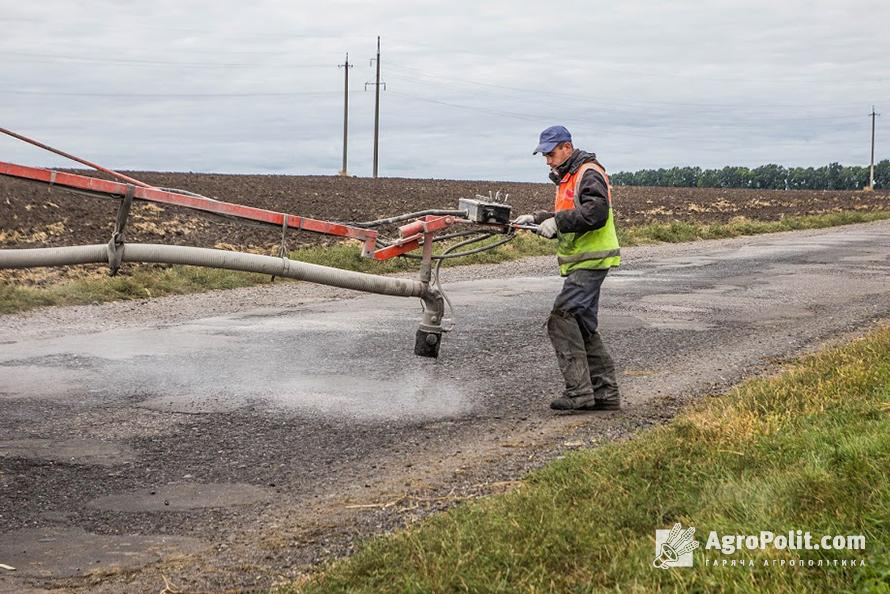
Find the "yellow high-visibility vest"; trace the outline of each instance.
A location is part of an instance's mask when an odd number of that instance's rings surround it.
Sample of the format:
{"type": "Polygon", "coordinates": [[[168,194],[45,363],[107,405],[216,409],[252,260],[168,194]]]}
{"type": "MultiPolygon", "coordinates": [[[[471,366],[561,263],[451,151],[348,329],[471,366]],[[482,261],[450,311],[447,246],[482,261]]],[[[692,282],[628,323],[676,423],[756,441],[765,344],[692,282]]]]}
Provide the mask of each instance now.
{"type": "Polygon", "coordinates": [[[581,165],[575,173],[566,174],[557,186],[554,211],[575,209],[579,205],[575,195],[576,185],[586,171],[593,169],[602,175],[606,183],[609,208],[608,218],[604,226],[598,229],[582,233],[558,233],[558,242],[557,257],[561,275],[566,276],[576,269],[605,269],[620,265],[620,249],[614,223],[610,180],[604,168],[593,161],[581,165]]]}

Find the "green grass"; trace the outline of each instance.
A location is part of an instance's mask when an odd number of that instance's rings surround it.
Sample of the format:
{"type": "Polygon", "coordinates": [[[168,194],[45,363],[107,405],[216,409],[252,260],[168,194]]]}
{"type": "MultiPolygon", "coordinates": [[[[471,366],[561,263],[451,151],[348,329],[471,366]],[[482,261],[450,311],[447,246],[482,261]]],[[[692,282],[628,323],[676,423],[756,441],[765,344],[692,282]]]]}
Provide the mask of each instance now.
{"type": "Polygon", "coordinates": [[[703,224],[678,221],[630,227],[625,229],[618,228],[620,244],[626,246],[662,242],[674,243],[710,239],[718,239],[786,231],[824,228],[886,219],[890,218],[890,211],[845,211],[825,214],[787,217],[774,221],[756,221],[742,217],[738,217],[726,223],[703,224]]]}
{"type": "Polygon", "coordinates": [[[94,278],[61,282],[43,287],[18,286],[7,282],[0,284],[0,314],[15,313],[43,306],[90,304],[117,300],[140,299],[177,294],[187,294],[216,289],[227,289],[248,286],[269,281],[269,276],[216,269],[179,266],[164,266],[152,265],[133,267],[118,276],[101,279],[94,278]]]}
{"type": "Polygon", "coordinates": [[[663,427],[639,433],[633,440],[590,450],[579,450],[533,473],[515,491],[465,504],[429,518],[413,528],[366,542],[357,554],[330,567],[299,590],[307,592],[689,592],[890,592],[890,328],[885,327],[844,347],[805,358],[776,377],[749,381],[724,395],[703,400],[663,427]],[[654,530],[669,528],[675,521],[694,528],[703,548],[711,530],[724,534],[758,534],[765,529],[779,534],[798,529],[821,535],[866,535],[866,551],[802,551],[801,560],[865,559],[866,567],[764,567],[764,562],[798,559],[795,551],[768,549],[722,555],[716,550],[696,550],[694,568],[654,569],[654,530]],[[755,567],[704,567],[704,559],[753,559],[755,567]]]}
{"type": "MultiPolygon", "coordinates": [[[[269,276],[220,270],[201,269],[179,266],[154,266],[125,266],[117,277],[106,279],[94,279],[58,282],[44,286],[19,286],[9,282],[0,283],[0,314],[14,313],[42,306],[98,303],[115,300],[144,298],[247,286],[269,282],[269,276]]],[[[788,217],[778,221],[762,222],[740,218],[724,224],[707,224],[682,222],[662,223],[618,229],[620,244],[627,246],[661,242],[679,242],[732,237],[791,230],[821,228],[890,218],[890,211],[864,212],[853,211],[819,215],[788,217]]],[[[332,246],[303,248],[291,252],[292,259],[351,270],[379,274],[417,270],[417,260],[397,258],[381,262],[362,258],[357,243],[345,243],[332,246]]],[[[482,263],[494,263],[531,256],[554,254],[555,243],[529,233],[520,233],[513,241],[492,251],[446,261],[448,266],[482,263]]]]}

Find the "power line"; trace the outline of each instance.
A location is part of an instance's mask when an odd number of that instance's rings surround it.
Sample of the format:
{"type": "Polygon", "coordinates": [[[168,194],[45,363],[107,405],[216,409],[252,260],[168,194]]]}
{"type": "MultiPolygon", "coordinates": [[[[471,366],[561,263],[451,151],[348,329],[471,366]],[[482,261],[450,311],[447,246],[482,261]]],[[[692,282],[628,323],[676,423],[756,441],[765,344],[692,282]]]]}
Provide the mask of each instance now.
{"type": "Polygon", "coordinates": [[[391,91],[393,95],[399,96],[418,101],[447,106],[455,108],[491,114],[537,122],[542,121],[542,116],[530,114],[525,114],[517,112],[511,112],[496,110],[474,106],[463,105],[425,97],[418,96],[406,93],[391,91]]]}
{"type": "MultiPolygon", "coordinates": [[[[751,101],[739,104],[729,103],[720,104],[715,102],[702,103],[696,102],[664,101],[624,100],[615,103],[602,101],[588,95],[573,94],[562,91],[547,90],[547,97],[563,97],[583,100],[589,104],[608,106],[612,105],[631,106],[662,106],[675,107],[680,106],[710,108],[717,106],[734,107],[752,107],[751,101]]],[[[421,82],[428,83],[430,79],[462,84],[505,90],[522,93],[540,95],[540,88],[530,88],[518,87],[425,72],[421,70],[397,64],[390,64],[390,68],[413,72],[427,80],[412,79],[421,82]]],[[[839,107],[853,107],[853,102],[843,104],[839,103],[823,104],[767,104],[753,105],[753,107],[798,109],[804,107],[822,107],[826,108],[839,107]]],[[[396,74],[404,78],[410,79],[412,77],[396,74]]]]}
{"type": "MultiPolygon", "coordinates": [[[[649,128],[613,122],[607,119],[595,124],[588,118],[562,115],[558,118],[547,115],[499,111],[488,108],[459,104],[426,97],[422,97],[395,91],[389,91],[395,96],[417,101],[533,122],[538,123],[543,120],[562,121],[571,127],[588,128],[594,124],[598,133],[615,138],[636,138],[648,141],[659,140],[673,143],[691,141],[698,146],[707,146],[716,149],[727,149],[727,135],[723,132],[726,126],[721,125],[711,125],[708,130],[698,126],[679,125],[671,123],[649,128]]],[[[810,141],[800,138],[768,138],[776,129],[752,123],[747,129],[749,133],[747,140],[753,143],[768,143],[770,147],[791,146],[797,147],[810,141]]]]}
{"type": "MultiPolygon", "coordinates": [[[[509,111],[456,103],[400,92],[391,91],[394,95],[428,103],[442,105],[454,108],[496,115],[528,121],[538,122],[547,120],[569,122],[574,120],[586,126],[592,123],[589,118],[583,121],[577,120],[573,115],[564,113],[558,115],[550,114],[509,111]]],[[[663,118],[655,118],[659,125],[681,130],[692,130],[699,131],[705,128],[713,128],[717,130],[730,129],[754,131],[761,131],[764,127],[762,121],[758,119],[748,122],[722,122],[718,124],[704,124],[688,125],[681,123],[683,118],[675,117],[673,121],[665,122],[663,118]]],[[[634,119],[632,124],[627,124],[625,128],[636,129],[653,127],[644,120],[634,119]]],[[[859,116],[835,116],[829,119],[842,126],[845,122],[857,120],[859,116]]],[[[600,117],[598,127],[602,128],[615,127],[614,123],[609,123],[613,118],[600,117]]],[[[643,137],[651,137],[646,134],[642,134],[627,130],[625,134],[643,137]]],[[[697,114],[689,114],[685,119],[693,118],[697,114]]],[[[626,112],[618,115],[632,115],[626,112]]],[[[595,112],[601,117],[603,112],[595,112]]],[[[801,119],[805,123],[808,119],[801,119]]]]}
{"type": "MultiPolygon", "coordinates": [[[[109,98],[191,98],[197,99],[216,98],[245,98],[268,97],[284,97],[329,95],[338,94],[338,91],[312,91],[278,92],[225,93],[124,93],[92,92],[46,91],[37,91],[0,89],[0,95],[30,95],[109,98]]],[[[352,94],[358,94],[354,90],[352,94]]]]}
{"type": "MultiPolygon", "coordinates": [[[[856,120],[861,116],[855,115],[818,115],[794,117],[781,112],[766,113],[747,110],[741,110],[729,107],[714,106],[710,109],[699,109],[683,112],[683,116],[694,117],[701,115],[722,114],[728,114],[733,117],[748,117],[756,120],[760,123],[767,121],[798,122],[806,122],[822,120],[837,122],[846,120],[851,122],[856,120]]],[[[573,101],[579,108],[588,109],[598,115],[606,114],[624,116],[637,116],[640,112],[638,108],[624,104],[614,104],[595,101],[579,96],[572,96],[573,101]]],[[[650,115],[655,116],[651,111],[659,111],[672,117],[678,112],[665,106],[658,108],[649,108],[650,115]]],[[[421,82],[426,86],[430,82],[395,74],[396,79],[421,82]]],[[[731,121],[721,124],[725,127],[735,127],[734,123],[731,121]]],[[[559,107],[564,108],[567,102],[561,102],[559,107]]],[[[678,108],[683,104],[677,104],[678,108]]]]}
{"type": "MultiPolygon", "coordinates": [[[[638,64],[605,59],[591,62],[585,57],[584,66],[598,73],[608,70],[626,78],[630,75],[657,76],[669,71],[672,78],[681,77],[733,82],[760,82],[775,83],[798,82],[819,82],[825,80],[825,73],[815,71],[792,75],[786,71],[778,72],[773,76],[763,76],[763,66],[758,66],[755,76],[740,75],[728,76],[702,71],[707,68],[717,69],[721,72],[732,71],[748,66],[750,62],[730,64],[709,62],[699,59],[695,61],[694,68],[677,68],[675,64],[661,68],[652,66],[652,60],[641,60],[638,64]],[[649,64],[648,68],[640,64],[649,64]]],[[[436,55],[451,54],[461,54],[480,59],[487,64],[491,59],[492,53],[475,50],[460,45],[440,46],[413,41],[397,48],[411,52],[419,48],[434,50],[436,55]]],[[[527,52],[508,52],[498,54],[498,62],[522,65],[540,61],[542,54],[527,52]]],[[[848,78],[849,83],[873,82],[877,84],[884,84],[880,77],[848,78]]],[[[837,64],[830,65],[844,74],[849,72],[849,64],[837,64]]],[[[797,65],[792,67],[800,68],[805,66],[797,65]]]]}
{"type": "Polygon", "coordinates": [[[70,61],[105,64],[116,64],[162,66],[200,67],[204,68],[221,67],[225,68],[234,67],[248,67],[255,68],[259,66],[268,65],[277,67],[300,68],[325,68],[329,66],[321,64],[271,63],[265,61],[261,62],[196,62],[114,58],[100,58],[77,56],[3,50],[1,53],[22,57],[61,61],[66,62],[70,61]]]}

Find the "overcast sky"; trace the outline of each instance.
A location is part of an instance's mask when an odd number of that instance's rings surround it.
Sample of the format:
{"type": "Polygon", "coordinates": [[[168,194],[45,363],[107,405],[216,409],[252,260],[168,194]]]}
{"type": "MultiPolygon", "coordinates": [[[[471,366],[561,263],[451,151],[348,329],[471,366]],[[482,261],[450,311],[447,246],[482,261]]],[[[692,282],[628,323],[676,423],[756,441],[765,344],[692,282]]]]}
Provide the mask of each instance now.
{"type": "MultiPolygon", "coordinates": [[[[871,105],[887,113],[878,119],[877,160],[890,157],[890,3],[864,0],[832,1],[515,2],[399,2],[256,0],[252,2],[167,0],[1,2],[0,126],[117,169],[250,173],[337,174],[342,160],[343,61],[350,52],[349,173],[371,176],[374,116],[373,65],[377,34],[382,37],[380,176],[544,181],[548,172],[541,156],[531,156],[541,128],[561,122],[573,132],[576,146],[595,152],[610,171],[689,165],[708,167],[778,163],[786,165],[868,164],[871,105]]],[[[70,163],[6,137],[0,137],[0,160],[43,166],[70,163]]]]}

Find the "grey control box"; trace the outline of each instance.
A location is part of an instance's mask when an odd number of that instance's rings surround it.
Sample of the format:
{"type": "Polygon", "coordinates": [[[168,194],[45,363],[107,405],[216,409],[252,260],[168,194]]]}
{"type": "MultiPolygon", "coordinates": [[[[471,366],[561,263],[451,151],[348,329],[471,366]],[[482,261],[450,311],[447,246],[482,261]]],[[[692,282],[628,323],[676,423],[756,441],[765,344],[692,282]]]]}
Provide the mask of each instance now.
{"type": "Polygon", "coordinates": [[[512,207],[508,204],[487,202],[473,199],[460,198],[458,205],[458,209],[467,211],[467,219],[477,223],[500,224],[509,224],[512,207]]]}

